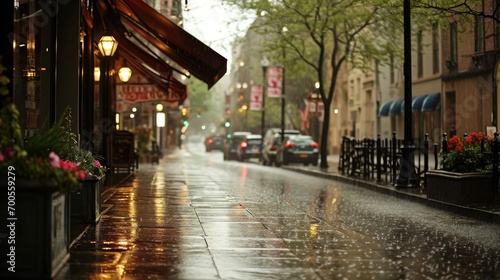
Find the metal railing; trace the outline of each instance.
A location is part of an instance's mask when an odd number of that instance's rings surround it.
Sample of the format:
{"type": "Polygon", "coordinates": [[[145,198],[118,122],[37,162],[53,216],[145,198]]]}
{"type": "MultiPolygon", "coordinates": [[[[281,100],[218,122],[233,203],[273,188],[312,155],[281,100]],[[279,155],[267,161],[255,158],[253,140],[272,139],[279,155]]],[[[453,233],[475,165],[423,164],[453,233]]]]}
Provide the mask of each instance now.
{"type": "MultiPolygon", "coordinates": [[[[358,177],[367,180],[373,180],[379,183],[385,183],[394,185],[399,174],[402,157],[402,148],[404,141],[396,138],[395,131],[391,139],[381,139],[379,135],[376,140],[367,138],[360,140],[350,137],[344,136],[342,141],[338,167],[340,174],[349,176],[358,177]]],[[[415,173],[417,174],[418,185],[423,189],[425,188],[425,175],[432,163],[433,169],[438,169],[439,165],[439,153],[448,153],[448,140],[446,132],[443,136],[440,148],[438,143],[429,144],[429,135],[426,133],[424,139],[415,139],[412,144],[415,148],[411,156],[414,160],[415,173]]],[[[500,138],[499,134],[495,133],[494,138],[488,141],[484,140],[481,143],[481,150],[484,160],[491,159],[492,165],[493,194],[495,197],[498,193],[500,138]]],[[[465,140],[468,134],[464,134],[465,140]]]]}

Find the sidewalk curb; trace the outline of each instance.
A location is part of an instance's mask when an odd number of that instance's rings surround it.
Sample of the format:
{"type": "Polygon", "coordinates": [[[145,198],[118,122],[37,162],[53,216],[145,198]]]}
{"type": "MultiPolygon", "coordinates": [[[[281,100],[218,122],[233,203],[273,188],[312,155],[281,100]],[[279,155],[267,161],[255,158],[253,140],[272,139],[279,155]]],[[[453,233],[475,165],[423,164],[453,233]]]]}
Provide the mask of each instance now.
{"type": "Polygon", "coordinates": [[[281,167],[284,169],[332,180],[350,184],[358,187],[362,187],[370,190],[415,202],[438,209],[446,211],[485,222],[496,224],[500,224],[500,215],[497,213],[485,210],[458,205],[448,203],[427,198],[425,195],[420,195],[412,194],[396,189],[392,186],[388,185],[381,185],[371,182],[355,178],[329,173],[324,171],[307,169],[295,167],[281,167]]]}

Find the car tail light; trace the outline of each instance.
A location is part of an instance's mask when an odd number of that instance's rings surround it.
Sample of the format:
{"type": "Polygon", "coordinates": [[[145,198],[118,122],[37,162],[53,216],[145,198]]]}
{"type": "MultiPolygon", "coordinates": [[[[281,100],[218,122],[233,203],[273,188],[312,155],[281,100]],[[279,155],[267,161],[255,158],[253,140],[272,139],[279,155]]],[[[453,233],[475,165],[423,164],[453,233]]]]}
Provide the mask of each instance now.
{"type": "Polygon", "coordinates": [[[293,142],[287,142],[285,145],[285,149],[290,149],[294,147],[295,147],[295,143],[293,142]]]}
{"type": "Polygon", "coordinates": [[[270,147],[270,151],[277,151],[278,150],[278,146],[274,145],[270,147]]]}
{"type": "Polygon", "coordinates": [[[212,144],[213,140],[214,139],[208,139],[207,143],[208,141],[208,144],[212,144]]]}
{"type": "Polygon", "coordinates": [[[241,142],[240,147],[244,149],[248,147],[248,143],[246,142],[241,142]]]}
{"type": "Polygon", "coordinates": [[[317,142],[313,142],[309,145],[313,148],[318,148],[318,146],[319,146],[317,142]]]}

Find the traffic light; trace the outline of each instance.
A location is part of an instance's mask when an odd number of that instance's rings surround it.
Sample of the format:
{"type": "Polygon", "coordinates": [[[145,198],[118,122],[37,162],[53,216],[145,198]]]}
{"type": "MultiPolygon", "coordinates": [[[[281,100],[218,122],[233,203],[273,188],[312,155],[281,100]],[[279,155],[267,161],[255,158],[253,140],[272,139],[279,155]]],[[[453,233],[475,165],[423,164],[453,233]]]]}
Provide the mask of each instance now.
{"type": "Polygon", "coordinates": [[[230,121],[228,120],[226,120],[224,124],[225,127],[228,128],[230,127],[230,121]]]}

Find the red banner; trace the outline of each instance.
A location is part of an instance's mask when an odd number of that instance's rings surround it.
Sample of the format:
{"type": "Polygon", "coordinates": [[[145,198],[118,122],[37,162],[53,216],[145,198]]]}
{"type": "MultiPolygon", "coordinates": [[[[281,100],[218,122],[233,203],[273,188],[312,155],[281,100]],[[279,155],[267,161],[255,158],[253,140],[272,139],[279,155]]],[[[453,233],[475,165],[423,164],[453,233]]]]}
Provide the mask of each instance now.
{"type": "Polygon", "coordinates": [[[250,104],[249,109],[252,110],[261,110],[262,108],[263,93],[263,89],[261,85],[253,85],[251,86],[250,97],[250,104]]]}
{"type": "Polygon", "coordinates": [[[283,72],[283,68],[278,66],[271,66],[267,68],[267,96],[270,97],[281,97],[282,93],[283,72]]]}

